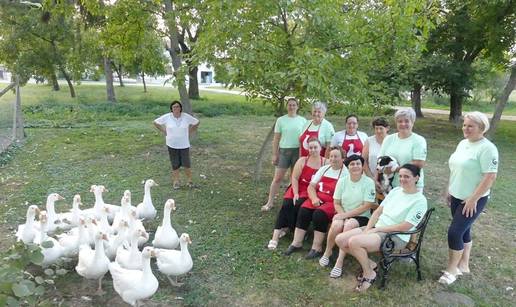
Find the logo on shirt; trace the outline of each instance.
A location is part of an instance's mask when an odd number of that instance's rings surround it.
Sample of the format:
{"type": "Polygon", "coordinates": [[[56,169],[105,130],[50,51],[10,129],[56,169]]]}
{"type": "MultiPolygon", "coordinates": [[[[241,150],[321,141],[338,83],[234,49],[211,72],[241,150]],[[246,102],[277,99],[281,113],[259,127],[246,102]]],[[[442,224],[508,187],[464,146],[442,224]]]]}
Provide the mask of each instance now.
{"type": "Polygon", "coordinates": [[[375,190],[371,190],[370,192],[370,196],[373,197],[374,197],[376,193],[375,194],[375,190]]]}
{"type": "Polygon", "coordinates": [[[495,158],[494,158],[491,163],[492,163],[493,166],[496,166],[498,164],[498,160],[495,158]]]}
{"type": "Polygon", "coordinates": [[[415,216],[417,220],[420,220],[422,217],[422,212],[417,212],[415,216]]]}

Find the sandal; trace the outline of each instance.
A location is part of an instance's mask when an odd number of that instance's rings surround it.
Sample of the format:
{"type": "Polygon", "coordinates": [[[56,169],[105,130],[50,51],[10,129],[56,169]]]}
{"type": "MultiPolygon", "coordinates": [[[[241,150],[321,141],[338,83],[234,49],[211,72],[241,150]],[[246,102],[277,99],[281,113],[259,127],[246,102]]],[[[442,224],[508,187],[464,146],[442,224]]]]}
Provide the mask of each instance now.
{"type": "Polygon", "coordinates": [[[363,292],[370,288],[372,286],[376,279],[377,275],[376,274],[374,278],[364,278],[364,276],[360,282],[359,280],[359,282],[355,288],[355,291],[359,292],[363,292]],[[366,287],[364,285],[364,283],[370,284],[366,287]]]}
{"type": "Polygon", "coordinates": [[[297,251],[303,250],[302,249],[301,245],[300,247],[292,246],[294,245],[289,245],[289,246],[285,252],[284,253],[285,256],[288,256],[297,251]]]}
{"type": "Polygon", "coordinates": [[[267,248],[272,251],[277,249],[278,241],[274,240],[270,240],[268,243],[267,248]]]}
{"type": "Polygon", "coordinates": [[[178,183],[174,183],[173,185],[173,189],[176,190],[180,189],[180,184],[178,183]]]}
{"type": "Polygon", "coordinates": [[[329,265],[329,258],[323,255],[319,260],[319,262],[320,266],[325,267],[329,265]]]}
{"type": "Polygon", "coordinates": [[[442,276],[439,278],[438,282],[445,285],[450,285],[456,281],[457,277],[454,275],[446,271],[444,271],[442,276]]]}
{"type": "Polygon", "coordinates": [[[340,267],[335,267],[331,270],[330,275],[330,277],[333,278],[338,278],[342,276],[342,268],[340,267]]]}
{"type": "Polygon", "coordinates": [[[188,182],[187,185],[187,187],[192,189],[193,188],[197,189],[198,188],[200,187],[192,182],[188,182]]]}
{"type": "MultiPolygon", "coordinates": [[[[359,281],[359,282],[363,280],[363,270],[360,268],[356,276],[357,281],[359,281]]],[[[373,268],[372,268],[375,273],[378,273],[378,265],[377,265],[373,268]]]]}
{"type": "Polygon", "coordinates": [[[285,230],[281,229],[280,229],[278,238],[280,239],[286,235],[287,233],[285,230]]]}

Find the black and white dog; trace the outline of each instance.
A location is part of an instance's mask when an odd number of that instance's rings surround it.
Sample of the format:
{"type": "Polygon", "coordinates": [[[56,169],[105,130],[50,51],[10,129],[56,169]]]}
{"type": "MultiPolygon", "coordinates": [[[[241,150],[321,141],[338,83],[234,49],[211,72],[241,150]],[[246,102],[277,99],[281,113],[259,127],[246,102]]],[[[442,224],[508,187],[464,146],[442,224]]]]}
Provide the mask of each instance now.
{"type": "Polygon", "coordinates": [[[381,186],[384,197],[393,189],[392,182],[394,178],[394,173],[386,174],[384,172],[385,168],[389,168],[394,171],[399,165],[395,158],[391,156],[380,156],[377,160],[377,179],[381,186]]]}

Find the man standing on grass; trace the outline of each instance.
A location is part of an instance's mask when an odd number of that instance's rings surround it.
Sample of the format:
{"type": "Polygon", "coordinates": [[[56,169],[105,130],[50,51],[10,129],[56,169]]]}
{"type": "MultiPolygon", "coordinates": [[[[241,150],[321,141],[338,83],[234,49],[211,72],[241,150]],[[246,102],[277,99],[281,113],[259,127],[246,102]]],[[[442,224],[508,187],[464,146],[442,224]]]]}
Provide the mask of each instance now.
{"type": "Polygon", "coordinates": [[[155,127],[165,135],[169,156],[172,166],[172,175],[173,189],[180,189],[179,176],[179,168],[182,167],[187,178],[187,186],[191,188],[194,187],[192,180],[191,168],[189,133],[194,130],[199,126],[200,122],[198,119],[186,113],[182,113],[182,104],[178,101],[173,101],[170,106],[170,113],[165,114],[153,121],[155,127]]]}

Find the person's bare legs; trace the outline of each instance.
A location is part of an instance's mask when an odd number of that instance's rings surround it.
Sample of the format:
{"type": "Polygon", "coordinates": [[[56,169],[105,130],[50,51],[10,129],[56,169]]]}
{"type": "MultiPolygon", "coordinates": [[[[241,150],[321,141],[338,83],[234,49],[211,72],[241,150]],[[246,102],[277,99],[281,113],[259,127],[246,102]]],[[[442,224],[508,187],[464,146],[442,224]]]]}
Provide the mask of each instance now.
{"type": "Polygon", "coordinates": [[[344,227],[344,221],[342,220],[336,220],[332,222],[330,229],[328,233],[326,247],[323,256],[328,258],[331,256],[333,248],[335,245],[335,237],[343,231],[344,227]]]}
{"type": "Polygon", "coordinates": [[[348,244],[349,239],[354,236],[359,235],[362,233],[362,229],[358,228],[355,228],[341,233],[337,235],[335,239],[335,243],[339,248],[339,254],[335,264],[334,268],[342,268],[343,266],[343,262],[346,255],[349,251],[348,244]]]}
{"type": "Polygon", "coordinates": [[[325,235],[326,233],[318,231],[314,231],[314,236],[312,246],[311,248],[319,252],[322,251],[322,245],[324,241],[325,235]]]}
{"type": "Polygon", "coordinates": [[[276,167],[275,170],[274,176],[270,186],[268,200],[266,204],[261,207],[262,212],[263,211],[267,211],[271,209],[273,207],[274,203],[274,198],[278,192],[283,178],[287,171],[287,169],[280,168],[276,167]]]}
{"type": "Polygon", "coordinates": [[[464,247],[462,255],[457,266],[459,270],[463,273],[470,273],[469,263],[470,255],[472,247],[472,241],[471,241],[467,243],[464,243],[464,247]]]}
{"type": "Polygon", "coordinates": [[[458,275],[460,272],[458,266],[458,265],[460,261],[463,256],[463,250],[455,250],[449,249],[449,254],[448,265],[446,271],[453,275],[458,275]]]}
{"type": "Polygon", "coordinates": [[[172,183],[174,188],[179,187],[179,169],[175,169],[177,170],[172,170],[172,183]]]}
{"type": "Polygon", "coordinates": [[[293,241],[292,241],[291,245],[297,247],[301,247],[303,242],[303,240],[306,232],[307,231],[300,228],[296,227],[294,233],[293,241]]]}
{"type": "Polygon", "coordinates": [[[353,255],[362,267],[363,275],[364,280],[360,282],[357,290],[364,291],[368,289],[372,285],[366,280],[374,280],[376,277],[376,272],[372,269],[370,265],[371,261],[368,257],[368,253],[373,252],[379,251],[381,242],[381,238],[378,234],[372,233],[368,233],[355,236],[349,239],[348,243],[349,249],[349,253],[353,255]]]}
{"type": "Polygon", "coordinates": [[[187,179],[187,183],[189,184],[192,183],[192,175],[191,168],[186,168],[185,166],[184,171],[185,175],[187,179]]]}

